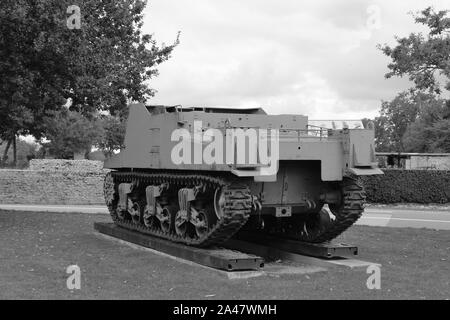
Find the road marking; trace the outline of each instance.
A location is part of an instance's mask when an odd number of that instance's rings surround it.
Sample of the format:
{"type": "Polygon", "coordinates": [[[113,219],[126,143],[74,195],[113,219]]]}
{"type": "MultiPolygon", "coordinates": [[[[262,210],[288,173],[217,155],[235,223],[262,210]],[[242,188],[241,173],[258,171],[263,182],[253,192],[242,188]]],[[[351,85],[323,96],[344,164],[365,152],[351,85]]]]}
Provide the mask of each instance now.
{"type": "Polygon", "coordinates": [[[388,213],[392,214],[393,212],[392,210],[388,210],[378,209],[365,208],[365,212],[374,212],[379,213],[377,212],[384,213],[388,213]]]}
{"type": "Polygon", "coordinates": [[[388,224],[392,216],[391,214],[380,214],[378,215],[379,219],[376,219],[379,221],[374,221],[370,220],[371,218],[371,216],[366,215],[368,214],[363,214],[363,216],[354,224],[359,225],[366,225],[364,224],[375,226],[380,226],[384,227],[388,226],[388,224]],[[369,220],[364,220],[364,219],[368,219],[369,220]]]}
{"type": "Polygon", "coordinates": [[[394,218],[382,217],[362,216],[361,219],[366,219],[385,220],[390,220],[407,221],[426,222],[437,222],[446,223],[450,223],[450,221],[442,220],[421,219],[417,219],[399,218],[394,218]]]}
{"type": "Polygon", "coordinates": [[[388,210],[365,208],[365,212],[368,213],[379,214],[377,213],[382,213],[401,214],[399,215],[406,214],[430,214],[428,213],[443,215],[450,215],[450,210],[443,209],[439,208],[433,209],[400,209],[388,210]]]}

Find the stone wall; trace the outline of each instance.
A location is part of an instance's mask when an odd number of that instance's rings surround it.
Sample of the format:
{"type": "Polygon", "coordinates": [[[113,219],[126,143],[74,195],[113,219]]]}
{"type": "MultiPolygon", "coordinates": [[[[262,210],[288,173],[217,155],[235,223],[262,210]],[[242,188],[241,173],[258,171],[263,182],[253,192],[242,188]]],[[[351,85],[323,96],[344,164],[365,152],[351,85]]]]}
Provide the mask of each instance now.
{"type": "MultiPolygon", "coordinates": [[[[103,181],[108,170],[102,169],[102,162],[85,160],[47,160],[43,161],[32,161],[30,168],[37,168],[41,170],[10,170],[6,169],[0,170],[0,203],[5,204],[58,204],[81,205],[103,205],[103,181]]],[[[385,175],[362,177],[366,185],[368,200],[375,203],[389,203],[406,202],[429,203],[450,203],[450,171],[426,170],[385,170],[385,175]]]]}
{"type": "Polygon", "coordinates": [[[103,163],[99,161],[79,160],[52,160],[48,159],[42,160],[39,159],[30,161],[30,170],[0,170],[0,203],[5,204],[68,204],[77,205],[104,204],[103,193],[103,179],[108,170],[102,170],[103,163]]]}
{"type": "Polygon", "coordinates": [[[429,169],[446,170],[450,170],[450,156],[411,156],[411,158],[407,161],[406,166],[407,169],[429,169]]]}
{"type": "Polygon", "coordinates": [[[77,172],[101,172],[103,169],[103,161],[83,160],[72,160],[50,159],[31,159],[29,165],[29,169],[35,171],[54,171],[77,172]]]}
{"type": "MultiPolygon", "coordinates": [[[[400,163],[400,167],[398,166],[398,162],[397,155],[393,153],[394,158],[395,168],[401,168],[409,170],[450,170],[450,154],[413,154],[405,153],[401,154],[400,163]]],[[[377,155],[378,164],[380,168],[386,168],[388,167],[387,163],[388,155],[377,155]]]]}

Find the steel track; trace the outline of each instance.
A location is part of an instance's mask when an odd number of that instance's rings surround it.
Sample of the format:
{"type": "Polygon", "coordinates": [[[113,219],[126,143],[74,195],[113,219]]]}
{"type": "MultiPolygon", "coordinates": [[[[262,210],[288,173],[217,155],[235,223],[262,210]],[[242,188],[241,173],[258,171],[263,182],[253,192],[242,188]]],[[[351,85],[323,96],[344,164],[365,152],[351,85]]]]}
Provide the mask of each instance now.
{"type": "MultiPolygon", "coordinates": [[[[211,176],[200,174],[156,173],[120,172],[113,171],[105,177],[105,199],[112,199],[107,205],[112,218],[115,223],[122,227],[176,242],[199,247],[206,247],[221,244],[230,238],[245,225],[249,217],[252,204],[250,191],[246,185],[235,183],[225,178],[211,176]],[[164,233],[161,229],[147,227],[144,225],[122,220],[117,215],[118,194],[116,186],[120,183],[130,183],[134,180],[147,185],[156,185],[166,182],[178,189],[187,186],[194,186],[202,183],[212,190],[220,187],[225,188],[225,205],[223,217],[201,238],[182,237],[174,233],[164,233]]],[[[281,239],[287,239],[313,243],[321,243],[333,240],[341,234],[358,220],[362,214],[366,196],[363,187],[356,177],[347,177],[341,182],[342,202],[340,206],[331,207],[336,219],[318,234],[309,238],[300,237],[296,234],[274,232],[269,234],[275,235],[281,239]]],[[[297,230],[303,226],[292,221],[291,230],[297,230]]]]}
{"type": "Polygon", "coordinates": [[[165,172],[161,173],[121,172],[114,171],[107,174],[105,178],[104,190],[106,203],[114,223],[122,227],[175,242],[200,247],[206,247],[220,244],[224,242],[234,235],[248,220],[252,205],[252,200],[249,188],[245,185],[233,182],[225,178],[216,177],[200,174],[178,174],[165,172]],[[174,232],[166,233],[156,227],[151,228],[141,224],[137,224],[130,221],[120,219],[117,213],[118,195],[118,184],[123,183],[130,183],[134,181],[144,186],[149,185],[158,185],[165,182],[176,189],[203,184],[211,190],[222,188],[225,196],[225,204],[223,210],[223,216],[208,230],[210,231],[200,238],[183,237],[176,234],[174,232]]]}

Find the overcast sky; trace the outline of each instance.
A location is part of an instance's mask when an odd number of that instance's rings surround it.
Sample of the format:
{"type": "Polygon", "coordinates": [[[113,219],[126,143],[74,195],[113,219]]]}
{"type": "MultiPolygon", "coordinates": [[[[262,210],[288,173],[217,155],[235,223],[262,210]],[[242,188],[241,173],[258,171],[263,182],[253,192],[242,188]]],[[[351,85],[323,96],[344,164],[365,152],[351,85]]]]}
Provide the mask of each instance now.
{"type": "Polygon", "coordinates": [[[399,92],[411,86],[406,79],[384,79],[389,61],[375,46],[380,43],[395,44],[394,35],[405,36],[414,31],[425,30],[414,22],[408,12],[421,10],[430,5],[438,9],[450,9],[450,2],[446,0],[390,0],[382,1],[346,0],[149,0],[145,17],[144,32],[153,34],[158,42],[172,43],[175,39],[177,32],[181,31],[180,43],[173,53],[172,58],[159,67],[160,75],[151,82],[151,86],[159,92],[149,103],[158,104],[181,104],[185,106],[263,107],[269,114],[297,113],[309,115],[311,119],[358,119],[376,116],[380,105],[380,100],[390,100],[399,92]]]}

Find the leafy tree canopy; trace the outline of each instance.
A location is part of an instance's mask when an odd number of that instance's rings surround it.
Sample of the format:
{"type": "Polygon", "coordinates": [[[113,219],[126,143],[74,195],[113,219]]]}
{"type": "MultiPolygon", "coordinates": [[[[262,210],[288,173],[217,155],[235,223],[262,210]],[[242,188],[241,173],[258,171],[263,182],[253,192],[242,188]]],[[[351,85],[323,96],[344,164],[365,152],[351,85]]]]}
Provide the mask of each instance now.
{"type": "Polygon", "coordinates": [[[103,134],[98,140],[96,145],[99,149],[103,150],[105,154],[111,155],[114,150],[118,150],[124,147],[124,140],[126,128],[126,122],[123,118],[115,116],[103,116],[101,121],[103,130],[103,134]]]}
{"type": "Polygon", "coordinates": [[[375,120],[377,151],[414,152],[450,152],[450,101],[441,97],[442,89],[441,80],[445,81],[444,88],[450,91],[450,18],[447,11],[436,11],[429,6],[414,17],[415,21],[428,27],[429,31],[426,36],[420,33],[411,33],[408,37],[398,38],[396,47],[379,46],[383,53],[391,58],[392,62],[388,66],[390,72],[386,74],[387,79],[393,76],[408,76],[410,80],[414,82],[415,87],[399,94],[391,101],[383,101],[379,115],[375,120]]]}
{"type": "Polygon", "coordinates": [[[103,135],[102,125],[99,120],[89,120],[81,114],[75,111],[65,109],[54,112],[54,115],[45,119],[45,124],[47,128],[46,138],[50,141],[41,143],[49,150],[51,155],[57,158],[68,159],[73,157],[74,153],[84,152],[85,153],[89,151],[92,147],[103,135]]]}
{"type": "Polygon", "coordinates": [[[408,125],[402,138],[402,145],[405,152],[450,152],[450,118],[446,118],[447,110],[447,105],[446,101],[442,99],[438,99],[431,96],[429,100],[421,101],[418,111],[416,119],[408,125]]]}
{"type": "Polygon", "coordinates": [[[398,95],[391,101],[384,101],[382,104],[379,117],[375,118],[375,135],[377,147],[377,151],[382,152],[450,152],[450,131],[449,120],[446,116],[447,112],[447,101],[439,98],[432,94],[410,90],[412,91],[403,92],[398,95]]]}
{"type": "Polygon", "coordinates": [[[67,103],[72,111],[76,111],[91,118],[98,110],[108,111],[114,115],[126,113],[126,105],[130,100],[141,101],[153,95],[154,91],[148,87],[148,80],[157,75],[156,66],[169,58],[172,51],[178,42],[178,37],[174,44],[158,46],[152,36],[141,33],[145,0],[77,0],[81,15],[81,28],[70,30],[67,26],[68,13],[67,8],[74,3],[69,0],[1,0],[0,5],[0,93],[0,138],[7,140],[16,134],[32,134],[38,139],[48,134],[46,118],[55,116],[54,112],[67,103]]]}
{"type": "Polygon", "coordinates": [[[401,76],[408,75],[410,80],[414,82],[417,89],[422,90],[428,90],[437,94],[441,94],[442,88],[439,78],[443,78],[445,82],[444,86],[446,90],[450,90],[450,18],[447,10],[437,12],[429,6],[418,14],[414,16],[415,22],[425,25],[429,28],[429,32],[426,36],[421,33],[412,33],[407,37],[400,38],[396,36],[397,44],[394,48],[387,45],[379,46],[383,53],[393,60],[388,66],[390,72],[386,74],[387,79],[393,76],[401,76]]]}
{"type": "MultiPolygon", "coordinates": [[[[30,159],[37,157],[39,153],[39,147],[40,147],[37,143],[29,142],[25,140],[21,139],[17,139],[17,164],[16,162],[17,167],[22,168],[26,167],[30,159]]],[[[5,155],[6,147],[6,143],[0,143],[0,155],[1,159],[0,163],[0,167],[13,165],[8,160],[13,159],[13,153],[11,149],[5,155]]]]}

